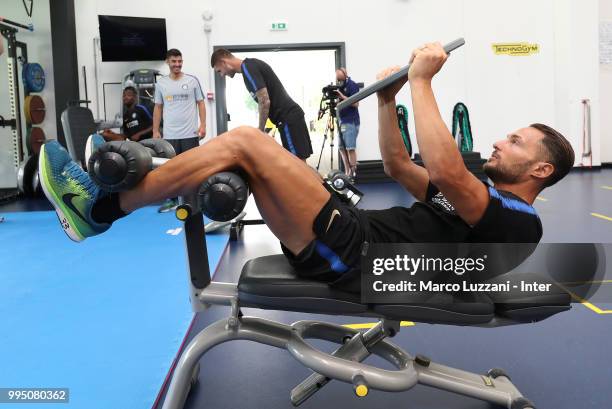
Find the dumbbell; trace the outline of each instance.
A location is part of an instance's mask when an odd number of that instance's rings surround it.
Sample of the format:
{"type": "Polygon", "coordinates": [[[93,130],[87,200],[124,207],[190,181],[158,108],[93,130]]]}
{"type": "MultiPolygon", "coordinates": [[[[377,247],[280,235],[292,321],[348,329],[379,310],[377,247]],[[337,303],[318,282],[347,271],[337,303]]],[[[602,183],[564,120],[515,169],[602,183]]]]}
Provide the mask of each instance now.
{"type": "Polygon", "coordinates": [[[160,139],[147,139],[140,142],[126,141],[114,141],[103,144],[93,153],[89,159],[87,168],[90,176],[94,182],[104,190],[110,192],[118,192],[128,190],[138,184],[145,176],[149,172],[155,168],[160,166],[176,155],[172,145],[167,141],[160,139]]]}
{"type": "Polygon", "coordinates": [[[355,187],[347,175],[339,171],[333,171],[328,174],[326,181],[326,183],[332,190],[335,193],[340,197],[340,199],[355,207],[362,198],[364,194],[355,187]]]}

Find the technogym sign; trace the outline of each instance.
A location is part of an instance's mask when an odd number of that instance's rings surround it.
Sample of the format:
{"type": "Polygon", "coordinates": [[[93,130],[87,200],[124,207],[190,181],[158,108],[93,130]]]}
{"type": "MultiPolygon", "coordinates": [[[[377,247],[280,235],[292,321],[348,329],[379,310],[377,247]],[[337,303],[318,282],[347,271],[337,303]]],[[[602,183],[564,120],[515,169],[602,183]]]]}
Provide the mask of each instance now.
{"type": "Polygon", "coordinates": [[[493,50],[496,55],[523,56],[528,56],[534,54],[539,53],[541,47],[537,44],[521,43],[501,43],[497,44],[492,45],[493,50]]]}

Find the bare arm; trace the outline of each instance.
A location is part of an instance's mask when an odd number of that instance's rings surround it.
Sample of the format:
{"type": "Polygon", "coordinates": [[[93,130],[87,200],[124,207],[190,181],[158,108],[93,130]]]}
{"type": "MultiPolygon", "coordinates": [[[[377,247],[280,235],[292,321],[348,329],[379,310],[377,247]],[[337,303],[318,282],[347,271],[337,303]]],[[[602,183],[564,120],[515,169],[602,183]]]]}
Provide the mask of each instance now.
{"type": "Polygon", "coordinates": [[[126,138],[123,134],[119,134],[114,132],[109,129],[106,129],[100,134],[104,137],[105,141],[121,141],[126,140],[126,138]]]}
{"type": "Polygon", "coordinates": [[[425,201],[429,180],[429,175],[426,169],[415,164],[410,157],[403,142],[397,120],[397,116],[395,106],[395,100],[381,104],[379,99],[378,113],[379,127],[379,144],[385,171],[388,175],[394,179],[414,196],[418,201],[425,201]]]}
{"type": "Polygon", "coordinates": [[[153,138],[161,138],[160,128],[161,118],[162,118],[163,106],[162,104],[155,104],[153,112],[153,138]]]}
{"type": "Polygon", "coordinates": [[[143,135],[147,134],[148,132],[152,131],[153,127],[151,126],[138,132],[130,137],[130,140],[135,141],[140,141],[143,135]]]}
{"type": "MultiPolygon", "coordinates": [[[[397,181],[418,200],[422,201],[426,199],[427,188],[429,183],[429,176],[427,170],[417,165],[412,161],[404,144],[397,120],[395,96],[406,82],[407,79],[378,93],[378,116],[379,130],[378,134],[380,151],[384,166],[385,173],[397,181]]],[[[400,67],[394,67],[381,72],[376,79],[380,80],[397,71],[400,67]]]]}
{"type": "Polygon", "coordinates": [[[262,88],[256,92],[258,102],[259,114],[259,129],[263,132],[265,129],[265,125],[269,114],[270,106],[270,100],[267,88],[262,88]]]}
{"type": "Polygon", "coordinates": [[[198,135],[200,139],[205,137],[206,135],[206,112],[205,101],[201,100],[197,102],[198,111],[200,123],[198,133],[198,135]]]}
{"type": "Polygon", "coordinates": [[[409,75],[416,128],[417,141],[422,158],[431,180],[452,204],[461,218],[470,225],[475,225],[482,217],[489,202],[489,197],[486,187],[471,173],[467,169],[452,136],[441,117],[431,85],[432,78],[441,68],[448,57],[440,44],[428,44],[424,49],[419,49],[414,52],[409,75]]]}

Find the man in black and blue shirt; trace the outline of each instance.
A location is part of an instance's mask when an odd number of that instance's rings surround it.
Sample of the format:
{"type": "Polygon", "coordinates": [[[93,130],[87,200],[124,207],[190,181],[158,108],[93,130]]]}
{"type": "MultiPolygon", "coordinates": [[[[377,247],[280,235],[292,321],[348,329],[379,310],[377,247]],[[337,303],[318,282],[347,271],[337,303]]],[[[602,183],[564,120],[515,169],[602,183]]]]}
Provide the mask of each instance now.
{"type": "Polygon", "coordinates": [[[313,153],[309,133],[304,118],[304,111],[289,95],[275,73],[267,63],[254,58],[239,59],[226,49],[217,49],[211,57],[211,65],[214,70],[221,75],[233,78],[236,73],[241,73],[246,87],[253,99],[258,103],[259,117],[258,129],[265,131],[265,125],[268,118],[275,124],[280,133],[283,146],[294,155],[305,161],[313,153]]]}
{"type": "MultiPolygon", "coordinates": [[[[339,111],[338,112],[341,134],[340,150],[347,176],[355,178],[356,174],[357,161],[356,148],[356,140],[359,132],[360,122],[360,118],[358,109],[359,101],[339,111]]],[[[342,67],[336,70],[336,76],[337,84],[340,88],[338,92],[340,100],[344,100],[360,91],[359,86],[349,77],[345,68],[342,67]]]]}
{"type": "MultiPolygon", "coordinates": [[[[571,144],[558,132],[546,125],[534,124],[513,132],[494,144],[492,155],[483,168],[494,185],[484,184],[469,172],[454,141],[439,112],[431,84],[448,57],[440,43],[428,43],[413,52],[409,74],[402,80],[378,92],[379,144],[386,172],[419,201],[410,207],[396,207],[384,210],[359,210],[345,204],[327,190],[311,169],[286,151],[260,130],[249,127],[239,127],[177,157],[151,172],[132,190],[119,193],[101,193],[58,144],[51,142],[44,145],[40,158],[41,180],[48,198],[54,204],[66,233],[75,241],[104,232],[116,220],[139,208],[164,198],[194,192],[213,174],[224,170],[241,169],[248,182],[259,209],[268,227],[281,242],[284,254],[300,276],[324,281],[349,291],[359,291],[361,251],[364,243],[538,243],[542,236],[542,224],[532,204],[541,191],[562,179],[573,166],[574,154],[571,144]],[[418,145],[425,167],[418,166],[410,160],[397,123],[395,96],[408,80],[410,84],[418,145]],[[78,213],[57,198],[68,196],[80,208],[78,213]]],[[[379,79],[385,78],[400,69],[396,66],[381,73],[379,79]]]]}
{"type": "Polygon", "coordinates": [[[123,115],[123,121],[120,135],[109,130],[105,130],[102,134],[106,141],[120,140],[124,140],[128,139],[133,141],[137,141],[152,138],[152,115],[149,109],[144,105],[137,103],[137,92],[134,87],[128,86],[123,91],[123,104],[124,108],[123,115]]]}

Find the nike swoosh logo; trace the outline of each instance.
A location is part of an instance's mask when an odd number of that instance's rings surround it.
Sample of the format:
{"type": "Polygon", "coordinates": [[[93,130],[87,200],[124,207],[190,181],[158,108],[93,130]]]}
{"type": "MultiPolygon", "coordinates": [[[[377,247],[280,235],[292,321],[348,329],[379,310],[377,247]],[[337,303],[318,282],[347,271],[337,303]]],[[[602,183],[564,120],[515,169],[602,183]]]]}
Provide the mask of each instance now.
{"type": "Polygon", "coordinates": [[[86,219],[74,205],[72,201],[75,197],[79,197],[80,196],[72,193],[67,193],[62,196],[62,199],[65,205],[80,218],[86,223],[89,224],[89,223],[86,219]]]}
{"type": "Polygon", "coordinates": [[[340,212],[336,209],[335,208],[332,212],[331,217],[326,230],[325,233],[327,233],[331,226],[335,217],[337,216],[341,216],[340,212]]]}

